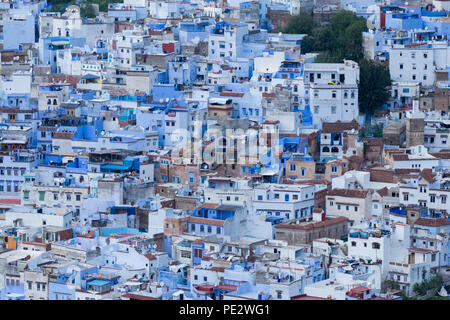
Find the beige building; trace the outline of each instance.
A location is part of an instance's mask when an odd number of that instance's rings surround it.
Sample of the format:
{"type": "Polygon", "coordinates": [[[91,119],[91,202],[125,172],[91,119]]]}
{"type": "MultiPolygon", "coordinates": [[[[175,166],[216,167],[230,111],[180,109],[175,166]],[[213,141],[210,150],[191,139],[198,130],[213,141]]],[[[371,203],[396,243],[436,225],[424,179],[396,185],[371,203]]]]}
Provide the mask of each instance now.
{"type": "Polygon", "coordinates": [[[366,190],[342,189],[334,189],[329,191],[326,200],[326,210],[327,214],[346,217],[348,219],[358,223],[362,221],[366,218],[371,218],[371,193],[366,190]]]}
{"type": "Polygon", "coordinates": [[[311,244],[314,240],[325,237],[336,239],[340,239],[348,233],[348,224],[349,220],[345,217],[334,217],[319,213],[314,213],[315,218],[289,220],[288,222],[279,224],[275,226],[275,239],[287,241],[288,245],[311,244]]]}

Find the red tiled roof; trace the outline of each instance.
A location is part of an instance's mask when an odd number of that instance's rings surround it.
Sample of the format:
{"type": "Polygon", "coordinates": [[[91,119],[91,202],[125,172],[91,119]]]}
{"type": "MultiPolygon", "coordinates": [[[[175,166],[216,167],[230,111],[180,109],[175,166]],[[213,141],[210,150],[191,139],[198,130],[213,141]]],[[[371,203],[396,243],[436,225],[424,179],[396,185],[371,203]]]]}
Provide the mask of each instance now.
{"type": "Polygon", "coordinates": [[[282,223],[275,226],[276,229],[281,229],[285,228],[290,229],[304,230],[308,230],[316,228],[320,228],[325,227],[331,225],[338,224],[344,222],[349,221],[349,219],[345,217],[341,216],[333,218],[328,218],[327,217],[325,221],[309,222],[303,222],[299,224],[295,224],[296,221],[286,223],[282,223]]]}
{"type": "Polygon", "coordinates": [[[156,260],[156,256],[152,254],[144,254],[145,257],[149,260],[156,260]]]}
{"type": "Polygon", "coordinates": [[[225,222],[225,220],[212,219],[196,217],[189,217],[189,218],[188,222],[195,223],[210,225],[219,226],[224,226],[225,222]]]}
{"type": "Polygon", "coordinates": [[[338,196],[352,198],[366,198],[367,196],[368,191],[367,190],[363,190],[343,189],[333,189],[329,191],[328,192],[327,196],[338,196]]]}
{"type": "Polygon", "coordinates": [[[124,295],[121,296],[124,298],[126,298],[134,300],[158,300],[157,298],[145,296],[137,294],[134,294],[128,293],[124,295]]]}
{"type": "Polygon", "coordinates": [[[384,187],[384,188],[377,190],[377,192],[379,195],[384,197],[388,195],[388,191],[387,187],[384,187]]]}
{"type": "Polygon", "coordinates": [[[197,208],[199,209],[203,208],[210,209],[215,209],[220,205],[216,203],[205,203],[203,204],[199,207],[197,208]]]}
{"type": "Polygon", "coordinates": [[[317,297],[313,296],[309,296],[305,294],[301,294],[301,295],[291,297],[291,300],[330,300],[326,298],[317,297]]]}
{"type": "Polygon", "coordinates": [[[16,204],[20,205],[21,204],[21,200],[19,199],[0,199],[0,204],[16,204]]]}
{"type": "Polygon", "coordinates": [[[52,137],[54,139],[72,139],[73,135],[73,133],[71,132],[55,132],[52,137]]]}
{"type": "Polygon", "coordinates": [[[439,159],[450,159],[450,152],[442,152],[442,149],[441,152],[433,153],[431,153],[429,154],[439,159]]]}
{"type": "Polygon", "coordinates": [[[445,218],[433,219],[435,218],[420,218],[415,221],[414,225],[424,226],[435,227],[440,227],[448,225],[450,225],[450,221],[445,218]]]}
{"type": "Polygon", "coordinates": [[[382,146],[383,144],[382,139],[380,138],[362,138],[362,141],[366,143],[367,145],[372,146],[382,146]]]}
{"type": "Polygon", "coordinates": [[[243,97],[244,95],[244,93],[236,92],[221,92],[220,95],[221,96],[239,97],[243,97]]]}
{"type": "Polygon", "coordinates": [[[349,131],[352,129],[358,130],[359,128],[359,124],[355,121],[351,121],[353,122],[323,122],[322,125],[322,132],[327,133],[341,133],[344,131],[349,131]]]}
{"type": "Polygon", "coordinates": [[[420,172],[420,177],[421,177],[426,180],[426,181],[430,183],[434,182],[434,179],[435,175],[432,171],[431,169],[425,169],[420,172]]]}
{"type": "Polygon", "coordinates": [[[394,161],[400,161],[409,160],[409,156],[405,154],[393,154],[392,157],[394,161]]]}

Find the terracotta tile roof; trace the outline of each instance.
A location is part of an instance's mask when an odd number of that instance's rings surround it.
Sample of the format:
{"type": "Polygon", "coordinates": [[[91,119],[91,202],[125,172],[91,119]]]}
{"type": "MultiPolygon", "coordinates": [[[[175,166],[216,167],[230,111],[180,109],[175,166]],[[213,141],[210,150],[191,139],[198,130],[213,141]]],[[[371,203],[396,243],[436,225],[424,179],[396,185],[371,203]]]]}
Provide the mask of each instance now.
{"type": "Polygon", "coordinates": [[[265,120],[263,124],[277,124],[281,122],[278,120],[265,120]]]}
{"type": "Polygon", "coordinates": [[[126,298],[134,300],[158,300],[157,298],[145,296],[137,294],[128,293],[121,296],[124,298],[126,298]]]}
{"type": "Polygon", "coordinates": [[[328,192],[327,196],[337,196],[351,198],[366,198],[369,191],[365,190],[343,189],[333,189],[329,191],[328,192]]]}
{"type": "Polygon", "coordinates": [[[379,195],[383,197],[388,196],[388,191],[387,187],[385,187],[376,191],[379,195]]]}
{"type": "Polygon", "coordinates": [[[440,227],[448,225],[450,225],[450,221],[445,218],[441,218],[437,219],[433,218],[418,218],[414,224],[415,225],[433,227],[440,227]]]}
{"type": "Polygon", "coordinates": [[[291,297],[291,300],[330,300],[326,298],[324,298],[313,296],[309,296],[305,294],[301,294],[301,295],[291,297]]]}
{"type": "Polygon", "coordinates": [[[391,170],[375,169],[371,169],[373,170],[369,170],[370,174],[370,181],[376,182],[380,182],[393,183],[394,181],[394,172],[391,170]]]}
{"type": "Polygon", "coordinates": [[[126,90],[122,89],[117,89],[119,90],[113,90],[108,93],[113,97],[121,96],[125,96],[129,94],[130,93],[126,90]]]}
{"type": "Polygon", "coordinates": [[[52,137],[54,139],[72,139],[73,135],[73,133],[71,132],[55,132],[52,137]]]}
{"type": "Polygon", "coordinates": [[[308,222],[302,222],[299,224],[294,223],[298,220],[296,220],[285,223],[281,223],[275,226],[275,229],[288,229],[305,230],[309,230],[317,228],[321,228],[326,227],[332,225],[339,224],[350,220],[346,217],[340,216],[339,217],[335,217],[331,218],[327,217],[325,221],[320,221],[314,222],[316,221],[308,222]]]}
{"type": "Polygon", "coordinates": [[[209,268],[209,270],[219,272],[224,272],[225,268],[226,267],[216,267],[218,266],[209,268]]]}
{"type": "Polygon", "coordinates": [[[420,169],[394,169],[394,173],[397,174],[407,174],[416,173],[420,172],[420,169]]]}
{"type": "Polygon", "coordinates": [[[188,222],[192,223],[196,223],[209,225],[218,226],[224,226],[225,222],[226,222],[225,220],[211,219],[208,218],[192,217],[193,216],[189,217],[188,222]]]}
{"type": "Polygon", "coordinates": [[[392,157],[394,161],[400,161],[409,160],[409,156],[405,154],[393,154],[392,157]]]}
{"type": "Polygon", "coordinates": [[[358,130],[359,128],[359,124],[355,121],[351,121],[353,122],[326,122],[322,123],[322,132],[325,133],[341,133],[344,131],[349,131],[352,129],[358,130]]]}
{"type": "Polygon", "coordinates": [[[0,204],[16,204],[20,205],[21,204],[21,200],[19,199],[0,199],[0,204]]]}
{"type": "Polygon", "coordinates": [[[429,154],[439,159],[450,159],[450,152],[444,152],[440,151],[442,152],[431,153],[429,154]]]}
{"type": "Polygon", "coordinates": [[[236,92],[221,92],[220,95],[221,96],[239,97],[243,97],[244,95],[244,93],[236,92]]]}
{"type": "Polygon", "coordinates": [[[152,254],[144,254],[145,257],[149,260],[156,260],[156,256],[152,254]]]}
{"type": "Polygon", "coordinates": [[[426,181],[430,183],[434,182],[434,178],[436,174],[431,171],[433,170],[429,169],[425,169],[420,172],[419,176],[426,180],[426,181]]]}
{"type": "Polygon", "coordinates": [[[383,144],[382,139],[380,138],[362,138],[362,141],[366,143],[367,145],[372,146],[382,146],[383,144]]]}
{"type": "Polygon", "coordinates": [[[220,205],[216,203],[205,203],[203,204],[199,207],[196,209],[203,209],[201,208],[211,209],[215,209],[220,205]]]}

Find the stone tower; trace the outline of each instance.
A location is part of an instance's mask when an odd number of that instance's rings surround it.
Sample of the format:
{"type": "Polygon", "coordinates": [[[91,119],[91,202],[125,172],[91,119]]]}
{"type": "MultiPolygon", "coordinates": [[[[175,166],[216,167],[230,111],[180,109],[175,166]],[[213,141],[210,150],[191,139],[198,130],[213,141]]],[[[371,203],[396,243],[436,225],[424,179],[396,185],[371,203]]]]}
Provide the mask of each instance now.
{"type": "Polygon", "coordinates": [[[424,145],[424,125],[425,127],[424,118],[425,116],[423,112],[419,110],[419,100],[413,100],[413,110],[407,113],[406,122],[406,147],[408,148],[414,146],[420,145],[424,145]]]}

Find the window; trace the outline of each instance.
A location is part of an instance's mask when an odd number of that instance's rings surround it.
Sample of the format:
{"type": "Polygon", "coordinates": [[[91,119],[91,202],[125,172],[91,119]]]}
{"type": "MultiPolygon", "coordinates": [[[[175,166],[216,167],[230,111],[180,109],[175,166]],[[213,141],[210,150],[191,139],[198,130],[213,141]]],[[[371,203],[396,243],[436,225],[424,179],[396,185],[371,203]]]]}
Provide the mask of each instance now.
{"type": "Polygon", "coordinates": [[[356,242],[354,241],[352,241],[351,244],[352,247],[356,247],[356,242]]]}
{"type": "Polygon", "coordinates": [[[57,193],[53,193],[53,197],[55,201],[58,200],[58,194],[57,193]]]}
{"type": "Polygon", "coordinates": [[[182,251],[181,253],[181,257],[184,258],[191,258],[191,253],[188,251],[182,251]]]}
{"type": "Polygon", "coordinates": [[[372,249],[380,249],[380,244],[376,242],[372,243],[372,249]]]}
{"type": "Polygon", "coordinates": [[[44,201],[45,199],[45,191],[40,191],[39,194],[39,201],[44,201]]]}
{"type": "Polygon", "coordinates": [[[290,171],[296,171],[296,164],[292,164],[291,162],[290,167],[290,171]]]}
{"type": "Polygon", "coordinates": [[[277,199],[281,198],[280,197],[280,196],[277,192],[275,195],[274,193],[274,198],[277,199]]]}
{"type": "Polygon", "coordinates": [[[408,201],[409,199],[409,194],[407,193],[403,193],[403,195],[404,201],[408,201]]]}

